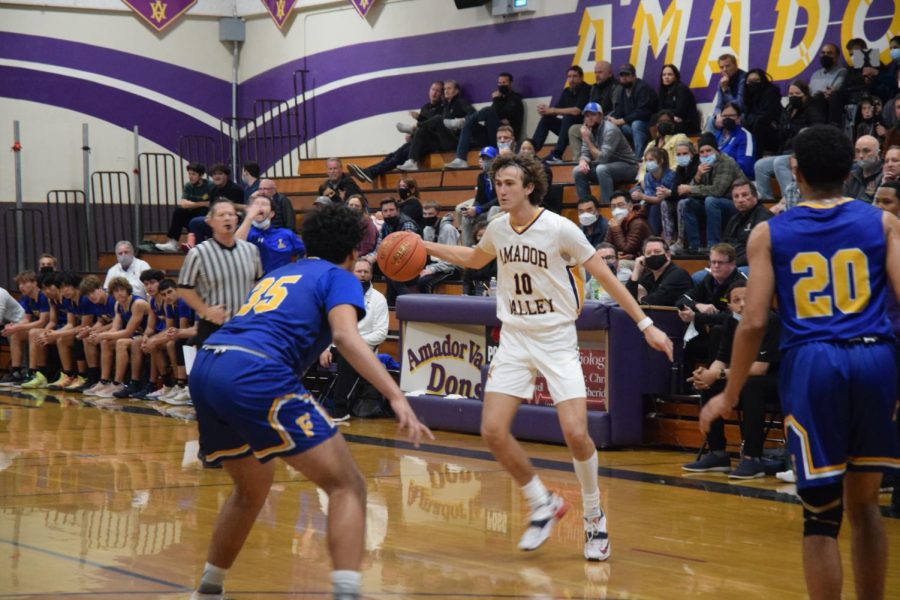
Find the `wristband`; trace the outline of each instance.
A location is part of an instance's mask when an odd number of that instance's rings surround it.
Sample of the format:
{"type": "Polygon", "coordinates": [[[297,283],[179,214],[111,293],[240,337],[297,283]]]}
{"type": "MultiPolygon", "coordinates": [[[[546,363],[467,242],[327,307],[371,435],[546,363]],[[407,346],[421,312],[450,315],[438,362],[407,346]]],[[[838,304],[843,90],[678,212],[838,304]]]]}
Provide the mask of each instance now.
{"type": "Polygon", "coordinates": [[[640,332],[644,332],[647,328],[653,325],[653,320],[649,317],[645,317],[636,324],[640,332]]]}

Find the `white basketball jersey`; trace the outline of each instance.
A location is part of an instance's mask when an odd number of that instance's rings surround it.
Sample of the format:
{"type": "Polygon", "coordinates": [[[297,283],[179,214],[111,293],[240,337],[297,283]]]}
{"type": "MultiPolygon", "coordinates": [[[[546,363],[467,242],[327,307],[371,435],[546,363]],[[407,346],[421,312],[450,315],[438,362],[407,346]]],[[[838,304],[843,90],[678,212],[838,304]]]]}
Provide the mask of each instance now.
{"type": "Polygon", "coordinates": [[[595,251],[582,232],[573,222],[552,212],[542,209],[530,224],[520,227],[513,227],[507,214],[492,220],[477,248],[496,257],[498,270],[497,315],[502,323],[525,329],[535,329],[573,323],[582,309],[584,297],[584,275],[581,265],[592,257],[595,251]]]}

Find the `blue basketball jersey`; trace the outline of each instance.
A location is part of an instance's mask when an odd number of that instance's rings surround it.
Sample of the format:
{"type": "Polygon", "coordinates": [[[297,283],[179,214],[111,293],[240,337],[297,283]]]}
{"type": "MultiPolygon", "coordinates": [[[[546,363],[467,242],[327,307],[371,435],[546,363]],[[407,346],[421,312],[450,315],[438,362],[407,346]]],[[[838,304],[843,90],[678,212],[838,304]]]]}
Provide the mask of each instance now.
{"type": "Polygon", "coordinates": [[[180,318],[187,318],[188,327],[192,326],[196,318],[195,312],[182,298],[178,298],[174,305],[165,304],[165,314],[167,319],[172,319],[175,323],[175,327],[180,327],[180,318]]]}
{"type": "Polygon", "coordinates": [[[38,320],[41,312],[49,312],[50,308],[49,300],[45,294],[42,291],[38,291],[38,296],[36,300],[27,295],[23,295],[20,300],[24,310],[32,316],[33,320],[38,320]]]}
{"type": "Polygon", "coordinates": [[[162,300],[158,300],[152,296],[149,300],[150,306],[150,310],[156,315],[155,330],[153,333],[158,333],[166,329],[166,305],[162,300]]]}
{"type": "Polygon", "coordinates": [[[115,310],[116,302],[112,295],[108,294],[104,303],[100,304],[91,303],[93,314],[96,320],[97,321],[101,321],[106,324],[110,323],[113,319],[115,315],[115,310]]]}
{"type": "Polygon", "coordinates": [[[300,238],[292,230],[285,228],[271,228],[263,230],[252,226],[246,240],[256,245],[259,249],[263,272],[267,274],[291,262],[292,256],[296,255],[300,258],[305,257],[305,246],[300,238]]]}
{"type": "Polygon", "coordinates": [[[318,357],[331,340],[331,332],[327,320],[327,313],[338,305],[347,304],[356,307],[360,319],[365,313],[362,286],[353,274],[325,260],[305,259],[275,270],[258,282],[245,303],[228,323],[207,339],[206,344],[237,345],[257,351],[291,366],[296,370],[302,370],[318,357]]]}
{"type": "Polygon", "coordinates": [[[847,198],[837,205],[827,206],[815,203],[801,203],[795,208],[769,221],[775,282],[783,328],[781,346],[783,350],[809,342],[845,341],[865,336],[893,338],[886,310],[886,292],[888,283],[886,271],[886,242],[883,230],[881,210],[867,203],[847,198]]]}
{"type": "Polygon", "coordinates": [[[73,309],[70,299],[60,297],[60,301],[55,301],[50,298],[50,303],[55,310],[56,318],[55,328],[59,328],[66,325],[68,320],[68,312],[73,309]]]}
{"type": "MultiPolygon", "coordinates": [[[[143,298],[139,296],[131,296],[127,307],[123,306],[117,302],[115,305],[115,310],[116,314],[121,316],[121,322],[123,329],[125,328],[132,317],[134,302],[137,300],[143,300],[143,298]]],[[[143,333],[147,326],[148,318],[148,314],[145,313],[140,323],[135,331],[135,334],[143,333]]]]}

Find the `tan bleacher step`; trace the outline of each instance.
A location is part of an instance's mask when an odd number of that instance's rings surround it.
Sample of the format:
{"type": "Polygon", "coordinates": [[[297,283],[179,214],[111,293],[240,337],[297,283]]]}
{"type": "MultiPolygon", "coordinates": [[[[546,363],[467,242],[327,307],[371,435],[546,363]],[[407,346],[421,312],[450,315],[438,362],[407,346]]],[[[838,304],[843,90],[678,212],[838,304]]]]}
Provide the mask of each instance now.
{"type": "MultiPolygon", "coordinates": [[[[319,158],[301,159],[298,165],[298,175],[321,175],[324,177],[327,171],[326,163],[330,157],[319,158]]],[[[363,155],[361,156],[356,156],[340,157],[344,165],[351,163],[359,165],[361,167],[367,167],[375,164],[381,161],[385,155],[363,155]]]]}
{"type": "Polygon", "coordinates": [[[325,176],[299,176],[295,177],[290,177],[274,178],[278,192],[284,194],[310,192],[317,192],[320,184],[325,180],[325,176]]]}
{"type": "MultiPolygon", "coordinates": [[[[145,252],[140,254],[140,258],[148,263],[152,268],[164,271],[170,271],[179,272],[184,262],[185,254],[181,253],[149,253],[145,252]]],[[[114,252],[102,252],[98,257],[97,264],[98,268],[105,271],[116,263],[116,257],[114,252]]]]}
{"type": "MultiPolygon", "coordinates": [[[[468,199],[474,197],[474,190],[467,188],[423,190],[419,199],[423,201],[433,200],[438,202],[442,207],[451,208],[468,199]]],[[[311,209],[317,196],[313,193],[306,192],[298,194],[288,194],[295,211],[303,211],[311,209]]],[[[365,194],[371,210],[377,210],[382,199],[389,198],[398,198],[395,190],[374,190],[365,194]]]]}
{"type": "MultiPolygon", "coordinates": [[[[374,187],[395,189],[400,179],[404,177],[411,177],[416,179],[419,188],[445,186],[475,186],[480,172],[476,162],[469,169],[462,169],[428,170],[423,169],[411,172],[392,171],[376,178],[374,187]]],[[[559,184],[574,183],[573,171],[575,163],[550,165],[553,176],[553,184],[559,184]]]]}

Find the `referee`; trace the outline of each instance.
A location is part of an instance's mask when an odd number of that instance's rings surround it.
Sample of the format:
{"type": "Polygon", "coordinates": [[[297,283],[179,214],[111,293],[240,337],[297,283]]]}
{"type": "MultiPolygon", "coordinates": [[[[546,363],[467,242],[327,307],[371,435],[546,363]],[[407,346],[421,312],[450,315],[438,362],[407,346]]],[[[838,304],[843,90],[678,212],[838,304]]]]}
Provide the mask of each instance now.
{"type": "Polygon", "coordinates": [[[196,313],[199,318],[197,335],[195,341],[198,346],[235,314],[247,297],[257,279],[263,274],[257,246],[236,238],[237,217],[233,204],[228,201],[219,201],[212,205],[205,219],[213,233],[212,237],[191,249],[188,253],[180,273],[178,282],[179,294],[196,313]]]}

